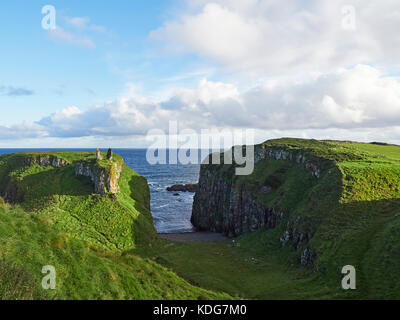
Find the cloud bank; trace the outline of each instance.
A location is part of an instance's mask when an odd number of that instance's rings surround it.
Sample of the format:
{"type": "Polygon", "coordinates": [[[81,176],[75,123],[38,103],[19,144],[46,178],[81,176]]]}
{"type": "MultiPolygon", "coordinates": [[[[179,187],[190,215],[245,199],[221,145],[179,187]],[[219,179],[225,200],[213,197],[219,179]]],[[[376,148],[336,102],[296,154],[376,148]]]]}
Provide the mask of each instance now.
{"type": "MultiPolygon", "coordinates": [[[[69,106],[37,121],[0,127],[0,139],[44,138],[59,139],[93,138],[100,139],[142,137],[154,129],[168,130],[169,120],[178,120],[181,129],[232,128],[256,128],[262,141],[270,137],[291,136],[338,139],[375,140],[400,143],[400,81],[399,77],[400,35],[400,7],[397,0],[341,0],[337,1],[297,0],[283,2],[279,0],[190,0],[183,12],[150,33],[150,37],[159,41],[172,54],[195,55],[218,75],[232,76],[229,80],[219,81],[201,80],[196,89],[176,88],[173,94],[160,101],[134,94],[126,94],[112,101],[87,109],[69,106]],[[249,79],[249,75],[258,84],[244,90],[235,80],[249,79]]],[[[52,39],[94,49],[95,44],[86,34],[90,32],[107,32],[106,28],[91,24],[89,17],[67,17],[65,21],[69,31],[59,28],[48,33],[52,39]]],[[[33,93],[28,90],[0,87],[0,95],[28,95],[33,93]]],[[[172,82],[189,74],[165,79],[172,82]]]]}
{"type": "Polygon", "coordinates": [[[34,123],[27,123],[7,128],[0,128],[0,138],[5,139],[11,136],[18,137],[28,136],[69,138],[74,137],[124,137],[136,135],[145,135],[150,130],[157,129],[168,130],[169,120],[178,120],[181,129],[232,128],[253,128],[273,134],[292,133],[299,135],[339,130],[345,139],[346,131],[351,137],[352,132],[357,132],[361,135],[366,132],[388,132],[385,140],[400,141],[400,78],[388,76],[378,69],[365,65],[357,65],[348,69],[341,68],[331,72],[314,74],[300,79],[284,78],[266,81],[259,85],[242,92],[232,84],[202,80],[196,89],[177,89],[169,99],[156,102],[134,94],[130,94],[100,106],[82,110],[74,105],[54,113],[34,123]]]}
{"type": "Polygon", "coordinates": [[[384,0],[380,1],[368,0],[337,1],[301,0],[286,1],[276,0],[221,0],[209,1],[197,0],[188,5],[191,9],[172,20],[168,21],[160,28],[152,32],[151,37],[165,42],[168,48],[197,54],[198,56],[210,59],[229,71],[237,71],[255,75],[301,72],[307,70],[323,70],[369,62],[399,65],[398,58],[400,54],[400,36],[393,31],[400,29],[400,9],[397,0],[384,0]],[[350,5],[354,10],[354,16],[346,8],[350,5]],[[348,28],[349,21],[354,24],[354,28],[348,28]]]}

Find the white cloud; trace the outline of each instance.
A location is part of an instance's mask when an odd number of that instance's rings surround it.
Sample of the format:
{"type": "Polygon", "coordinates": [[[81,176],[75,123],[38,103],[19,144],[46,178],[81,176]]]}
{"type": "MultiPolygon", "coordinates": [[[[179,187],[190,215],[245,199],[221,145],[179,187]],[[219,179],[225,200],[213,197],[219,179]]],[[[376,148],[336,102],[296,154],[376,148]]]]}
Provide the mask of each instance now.
{"type": "Polygon", "coordinates": [[[289,135],[347,139],[367,137],[376,140],[381,136],[383,141],[400,141],[400,79],[392,76],[387,76],[378,69],[367,65],[358,65],[348,69],[339,69],[332,72],[316,74],[300,79],[283,78],[265,82],[241,93],[235,85],[203,79],[196,89],[177,89],[170,99],[163,101],[156,101],[137,95],[132,87],[123,97],[84,111],[74,106],[68,107],[45,118],[27,128],[26,124],[0,130],[0,137],[7,138],[13,135],[22,137],[26,131],[30,135],[45,135],[49,137],[69,138],[74,137],[127,137],[137,135],[142,136],[152,129],[168,130],[169,120],[178,120],[181,129],[193,129],[198,130],[212,128],[255,128],[265,134],[265,139],[276,135],[285,136],[289,135]]]}
{"type": "Polygon", "coordinates": [[[22,123],[10,126],[0,126],[0,140],[10,140],[32,138],[39,138],[47,135],[46,129],[40,125],[29,121],[24,121],[22,123]]]}
{"type": "Polygon", "coordinates": [[[79,46],[90,48],[95,48],[96,45],[92,38],[87,35],[92,31],[100,33],[108,33],[107,28],[103,26],[92,24],[89,22],[91,21],[89,17],[64,17],[64,20],[69,27],[67,32],[62,26],[57,25],[56,29],[47,31],[50,38],[55,41],[63,42],[79,46]],[[70,31],[73,30],[73,32],[70,31]]]}
{"type": "Polygon", "coordinates": [[[83,30],[87,30],[99,32],[103,32],[103,33],[107,31],[107,28],[103,26],[92,24],[89,22],[91,21],[89,17],[66,17],[65,19],[68,24],[78,29],[83,30]]]}
{"type": "Polygon", "coordinates": [[[361,63],[392,63],[397,64],[400,53],[400,35],[393,31],[400,29],[400,6],[398,0],[384,0],[380,1],[368,0],[313,1],[295,0],[283,3],[279,0],[227,0],[203,1],[196,1],[197,6],[189,5],[190,10],[151,33],[151,37],[167,42],[167,47],[171,48],[175,47],[213,60],[230,71],[238,71],[258,76],[266,74],[291,73],[312,70],[324,70],[361,63]],[[356,28],[353,32],[342,27],[343,14],[341,9],[347,4],[355,7],[356,28]]]}
{"type": "Polygon", "coordinates": [[[206,70],[198,71],[188,72],[180,74],[166,78],[160,79],[161,82],[178,82],[180,81],[198,77],[204,77],[213,73],[213,70],[209,69],[210,70],[206,70]]]}
{"type": "MultiPolygon", "coordinates": [[[[400,34],[394,31],[400,30],[400,5],[398,0],[340,0],[336,1],[294,0],[284,3],[280,0],[193,0],[188,2],[187,10],[151,33],[151,37],[163,41],[171,52],[194,53],[205,59],[200,64],[204,69],[161,79],[161,82],[177,82],[203,76],[233,76],[237,83],[246,78],[237,77],[236,72],[255,77],[256,85],[245,90],[233,83],[201,80],[196,89],[177,88],[162,97],[154,98],[140,96],[136,87],[132,87],[119,98],[85,110],[72,106],[56,112],[36,122],[0,128],[0,140],[15,137],[46,137],[50,139],[111,139],[117,136],[119,141],[135,136],[138,141],[151,129],[168,130],[168,120],[178,120],[181,129],[224,128],[258,128],[260,141],[271,137],[296,136],[307,138],[353,139],[363,141],[379,140],[400,143],[400,79],[386,74],[385,69],[394,75],[400,65],[398,59],[400,55],[400,34]],[[343,15],[342,8],[347,4],[355,7],[355,30],[346,30],[342,25],[343,15]]],[[[65,20],[71,33],[60,28],[48,33],[52,39],[86,47],[95,48],[95,43],[84,34],[108,31],[103,27],[92,24],[89,17],[72,17],[65,20]]]]}
{"type": "Polygon", "coordinates": [[[90,18],[86,17],[66,17],[66,19],[67,23],[75,27],[80,28],[85,28],[90,21],[90,18]]]}
{"type": "Polygon", "coordinates": [[[93,40],[88,37],[80,35],[77,35],[64,30],[60,27],[57,27],[57,28],[48,32],[49,37],[53,40],[58,41],[65,42],[67,43],[90,48],[95,48],[96,46],[93,40]]]}

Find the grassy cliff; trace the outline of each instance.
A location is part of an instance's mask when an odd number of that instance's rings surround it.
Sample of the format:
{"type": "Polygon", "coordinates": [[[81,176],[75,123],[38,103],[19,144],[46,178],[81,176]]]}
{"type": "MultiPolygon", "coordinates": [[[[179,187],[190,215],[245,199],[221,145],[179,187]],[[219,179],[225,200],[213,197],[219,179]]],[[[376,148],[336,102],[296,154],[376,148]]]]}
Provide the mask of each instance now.
{"type": "Polygon", "coordinates": [[[0,159],[0,298],[7,299],[168,299],[229,298],[228,295],[211,292],[193,286],[166,268],[149,259],[126,254],[127,250],[150,247],[156,238],[156,234],[149,208],[149,189],[146,180],[125,165],[120,155],[115,155],[111,163],[106,160],[96,160],[94,153],[54,152],[56,153],[31,153],[4,155],[0,159]],[[89,177],[76,176],[74,165],[77,161],[84,162],[101,169],[110,170],[116,162],[122,169],[118,180],[120,192],[116,194],[95,194],[93,183],[89,177]],[[53,291],[46,291],[41,288],[42,267],[46,265],[54,265],[57,273],[57,289],[53,291]]]}
{"type": "Polygon", "coordinates": [[[228,299],[234,297],[250,299],[400,299],[400,147],[392,145],[294,139],[269,140],[255,147],[256,163],[254,173],[249,176],[234,176],[235,165],[203,165],[194,208],[203,227],[233,235],[236,239],[215,243],[175,243],[157,239],[149,209],[149,192],[146,180],[125,166],[121,158],[115,154],[113,161],[121,165],[122,170],[118,180],[120,192],[116,194],[95,194],[91,178],[75,175],[74,164],[83,161],[102,170],[111,170],[113,164],[96,160],[94,153],[43,153],[7,155],[0,157],[0,194],[7,201],[0,200],[0,298],[154,299],[228,299]],[[40,287],[42,265],[55,265],[57,272],[57,291],[45,292],[40,287]],[[344,291],[341,287],[341,268],[351,264],[357,269],[357,290],[344,291]]]}
{"type": "MultiPolygon", "coordinates": [[[[200,228],[223,232],[232,235],[241,236],[240,241],[260,259],[265,258],[263,251],[271,256],[270,260],[278,259],[284,266],[304,271],[307,275],[299,275],[297,279],[316,279],[314,285],[302,294],[323,291],[327,298],[400,298],[400,153],[400,147],[392,145],[294,139],[269,140],[255,147],[256,161],[254,174],[247,176],[234,176],[235,165],[203,165],[200,180],[200,192],[196,194],[194,206],[194,220],[200,228]],[[357,271],[357,290],[344,292],[341,288],[342,268],[346,265],[353,265],[357,271]]],[[[294,287],[286,286],[285,290],[290,291],[294,287]]],[[[268,288],[262,294],[269,295],[268,288]]]]}

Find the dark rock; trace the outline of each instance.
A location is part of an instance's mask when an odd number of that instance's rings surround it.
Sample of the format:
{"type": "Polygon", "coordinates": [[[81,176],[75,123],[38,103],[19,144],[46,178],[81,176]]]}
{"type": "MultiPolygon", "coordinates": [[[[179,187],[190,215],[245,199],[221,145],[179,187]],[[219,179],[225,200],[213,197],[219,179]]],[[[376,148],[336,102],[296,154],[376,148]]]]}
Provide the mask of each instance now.
{"type": "MultiPolygon", "coordinates": [[[[260,194],[266,195],[277,189],[283,181],[269,181],[255,193],[246,187],[246,183],[237,185],[234,170],[228,173],[225,169],[221,170],[212,165],[202,164],[200,174],[198,189],[194,197],[191,221],[195,228],[201,231],[207,231],[218,232],[231,237],[238,236],[246,232],[252,232],[261,228],[274,229],[287,217],[287,213],[277,206],[266,206],[257,199],[260,194]]],[[[303,165],[305,170],[318,179],[322,173],[318,162],[311,158],[302,150],[289,150],[278,148],[259,149],[255,151],[255,163],[264,160],[271,159],[290,162],[294,165],[303,165]]],[[[280,240],[282,244],[289,242],[296,249],[309,242],[312,236],[303,230],[297,230],[298,221],[289,227],[280,240]]]]}
{"type": "Polygon", "coordinates": [[[180,194],[178,193],[174,193],[173,196],[180,196],[180,194]]]}
{"type": "Polygon", "coordinates": [[[313,264],[315,259],[315,254],[311,249],[307,247],[302,253],[300,259],[300,263],[305,266],[313,264]]]}
{"type": "Polygon", "coordinates": [[[22,165],[26,166],[39,165],[37,166],[47,167],[51,166],[55,168],[60,168],[68,165],[69,163],[64,159],[51,155],[41,155],[37,156],[29,157],[24,157],[22,161],[22,165]]]}
{"type": "Polygon", "coordinates": [[[107,160],[112,161],[113,155],[112,150],[113,149],[109,148],[107,154],[107,160]]]}
{"type": "Polygon", "coordinates": [[[166,190],[170,192],[187,192],[194,193],[196,192],[198,188],[198,184],[188,184],[184,185],[178,184],[179,185],[174,185],[170,187],[169,186],[166,190]]]}
{"type": "Polygon", "coordinates": [[[383,146],[387,146],[388,144],[387,143],[379,142],[371,142],[370,144],[378,145],[383,146]]]}
{"type": "Polygon", "coordinates": [[[243,188],[237,188],[234,182],[214,175],[203,166],[201,170],[199,186],[194,198],[191,222],[199,231],[208,231],[221,233],[230,237],[234,237],[246,232],[252,232],[264,227],[270,229],[275,228],[278,223],[283,217],[283,213],[277,208],[267,208],[257,201],[256,196],[247,191],[243,188]]]}

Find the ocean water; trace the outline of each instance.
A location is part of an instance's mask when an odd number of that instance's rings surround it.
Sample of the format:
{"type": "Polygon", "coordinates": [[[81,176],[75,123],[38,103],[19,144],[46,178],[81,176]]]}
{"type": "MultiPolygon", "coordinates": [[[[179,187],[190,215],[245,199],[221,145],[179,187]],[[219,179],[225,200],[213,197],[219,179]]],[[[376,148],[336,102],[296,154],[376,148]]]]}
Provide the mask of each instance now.
{"type": "MultiPolygon", "coordinates": [[[[176,184],[180,184],[197,183],[199,177],[200,165],[195,165],[191,164],[187,165],[178,164],[174,165],[164,164],[151,165],[146,161],[146,149],[113,149],[113,152],[120,154],[128,166],[146,178],[148,181],[151,193],[151,210],[156,228],[159,233],[174,233],[193,232],[194,229],[190,221],[194,193],[189,193],[179,192],[179,196],[174,196],[174,193],[166,191],[166,187],[176,184]]],[[[58,151],[62,150],[69,151],[94,151],[94,149],[0,149],[0,154],[37,151],[58,151]]]]}

